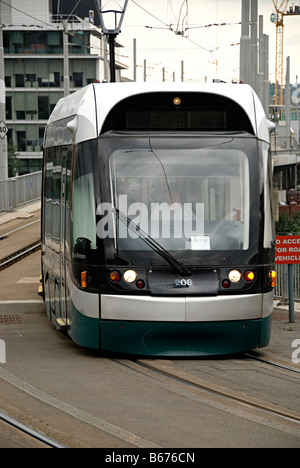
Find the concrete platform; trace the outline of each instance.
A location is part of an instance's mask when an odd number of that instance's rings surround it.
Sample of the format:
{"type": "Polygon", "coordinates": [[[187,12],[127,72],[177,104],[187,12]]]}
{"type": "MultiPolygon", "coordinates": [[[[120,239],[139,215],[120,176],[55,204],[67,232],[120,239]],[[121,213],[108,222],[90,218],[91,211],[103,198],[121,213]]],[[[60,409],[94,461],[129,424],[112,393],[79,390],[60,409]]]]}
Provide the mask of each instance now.
{"type": "Polygon", "coordinates": [[[41,205],[40,201],[19,208],[10,212],[0,213],[0,259],[3,259],[28,246],[34,243],[39,243],[41,238],[41,224],[40,220],[41,214],[41,205]]]}
{"type": "Polygon", "coordinates": [[[8,222],[17,219],[29,219],[32,215],[35,212],[41,209],[41,200],[39,200],[28,204],[24,205],[15,209],[11,211],[4,212],[0,212],[0,225],[3,225],[8,222]]]}

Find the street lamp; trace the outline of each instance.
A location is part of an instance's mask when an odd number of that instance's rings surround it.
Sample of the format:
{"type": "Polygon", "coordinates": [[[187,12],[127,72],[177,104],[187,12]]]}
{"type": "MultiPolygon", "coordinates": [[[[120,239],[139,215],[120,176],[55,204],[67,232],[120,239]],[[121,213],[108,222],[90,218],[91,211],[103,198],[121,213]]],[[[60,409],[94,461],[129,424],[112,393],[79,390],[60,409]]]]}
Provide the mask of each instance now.
{"type": "Polygon", "coordinates": [[[102,1],[100,0],[100,26],[102,30],[102,33],[108,37],[109,48],[110,58],[110,72],[111,82],[116,82],[115,65],[115,40],[117,35],[121,32],[121,28],[128,3],[129,0],[122,0],[123,7],[118,4],[119,9],[102,9],[102,1]],[[104,14],[105,16],[105,22],[104,19],[104,14]]]}

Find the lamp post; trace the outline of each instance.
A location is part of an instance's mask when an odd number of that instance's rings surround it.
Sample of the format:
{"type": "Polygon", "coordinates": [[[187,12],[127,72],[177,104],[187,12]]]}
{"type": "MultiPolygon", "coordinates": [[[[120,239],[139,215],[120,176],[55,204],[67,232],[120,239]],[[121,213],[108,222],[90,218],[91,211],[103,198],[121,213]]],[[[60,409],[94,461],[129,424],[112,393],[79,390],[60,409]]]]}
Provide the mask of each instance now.
{"type": "Polygon", "coordinates": [[[102,33],[108,37],[109,50],[110,56],[110,81],[115,83],[116,79],[115,56],[115,40],[117,36],[121,31],[121,28],[128,3],[129,0],[125,0],[122,2],[124,5],[118,9],[110,9],[102,10],[102,1],[100,0],[100,26],[102,30],[102,33]],[[105,15],[105,21],[103,20],[105,15]]]}

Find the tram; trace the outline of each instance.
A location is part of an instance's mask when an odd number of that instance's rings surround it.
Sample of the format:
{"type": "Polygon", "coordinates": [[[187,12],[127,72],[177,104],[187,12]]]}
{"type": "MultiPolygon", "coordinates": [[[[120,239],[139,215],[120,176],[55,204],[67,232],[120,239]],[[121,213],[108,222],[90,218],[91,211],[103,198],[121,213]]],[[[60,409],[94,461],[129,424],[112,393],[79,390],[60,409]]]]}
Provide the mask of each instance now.
{"type": "Polygon", "coordinates": [[[270,136],[273,126],[267,119],[257,96],[250,86],[244,84],[130,83],[99,83],[90,85],[59,101],[51,115],[45,131],[44,150],[42,210],[42,271],[44,298],[49,319],[58,328],[66,331],[73,341],[83,347],[113,352],[147,356],[204,356],[237,353],[268,345],[270,339],[274,288],[276,280],[274,269],[275,253],[274,230],[272,215],[272,166],[270,152],[270,136]]]}

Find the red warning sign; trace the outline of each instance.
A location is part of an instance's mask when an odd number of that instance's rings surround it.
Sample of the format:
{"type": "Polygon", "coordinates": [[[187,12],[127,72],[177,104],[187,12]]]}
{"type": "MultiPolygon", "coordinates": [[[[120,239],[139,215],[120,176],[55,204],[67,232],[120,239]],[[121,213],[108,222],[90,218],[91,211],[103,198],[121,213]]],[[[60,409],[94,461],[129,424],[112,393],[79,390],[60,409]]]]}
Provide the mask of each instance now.
{"type": "Polygon", "coordinates": [[[276,249],[275,264],[300,264],[300,235],[292,235],[290,236],[276,236],[276,249]]]}

